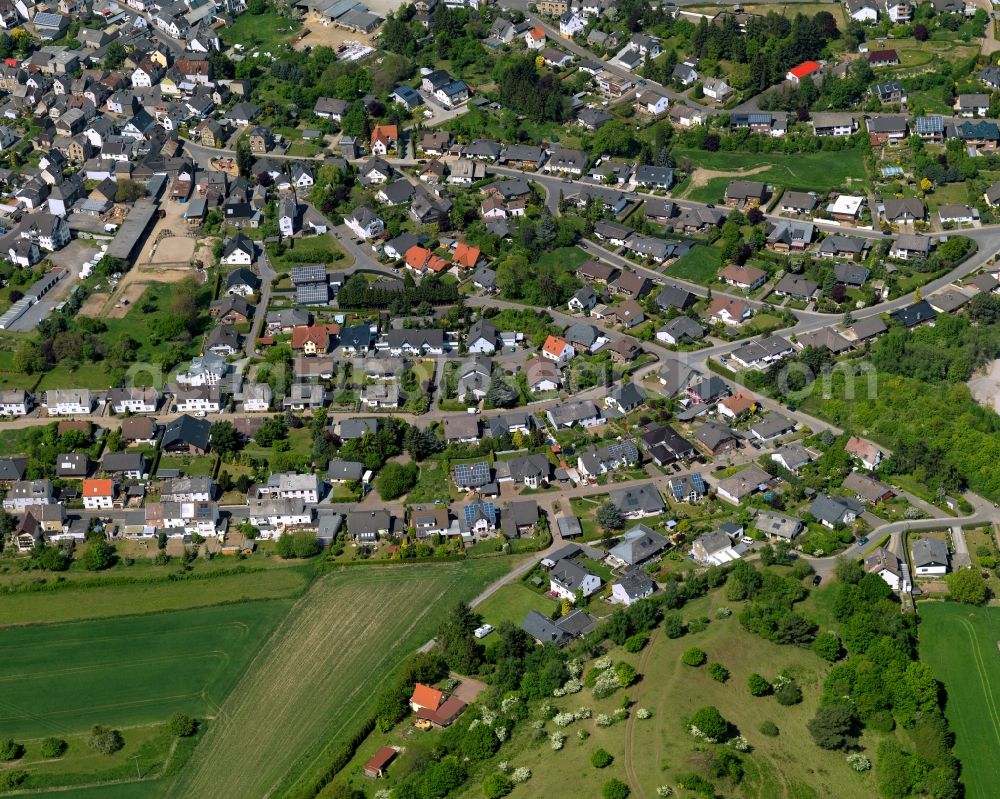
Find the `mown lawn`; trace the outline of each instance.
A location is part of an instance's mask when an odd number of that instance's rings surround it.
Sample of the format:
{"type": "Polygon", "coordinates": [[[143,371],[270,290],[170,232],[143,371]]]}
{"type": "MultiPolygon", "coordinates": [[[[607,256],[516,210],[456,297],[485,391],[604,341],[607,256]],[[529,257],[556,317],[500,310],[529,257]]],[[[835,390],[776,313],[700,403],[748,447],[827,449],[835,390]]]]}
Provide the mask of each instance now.
{"type": "Polygon", "coordinates": [[[476,608],[476,612],[482,615],[484,620],[495,627],[504,621],[509,621],[519,627],[529,611],[534,610],[548,617],[557,606],[556,601],[543,595],[533,588],[519,581],[503,587],[476,608]]]}
{"type": "Polygon", "coordinates": [[[670,276],[704,285],[708,285],[716,280],[718,270],[722,265],[722,254],[718,248],[704,245],[697,245],[666,270],[670,276]]]}
{"type": "MultiPolygon", "coordinates": [[[[681,148],[674,151],[675,157],[690,159],[695,166],[714,171],[731,172],[735,178],[748,170],[763,166],[770,167],[766,170],[746,177],[746,179],[760,181],[790,189],[828,191],[847,185],[849,180],[859,181],[865,179],[864,154],[859,148],[837,152],[796,153],[792,154],[776,153],[714,152],[681,148]]],[[[689,192],[689,198],[697,200],[702,188],[711,190],[708,200],[719,198],[718,181],[723,181],[723,191],[730,178],[715,178],[705,187],[700,187],[689,192]]]]}
{"type": "Polygon", "coordinates": [[[556,267],[568,271],[573,271],[591,257],[586,252],[577,247],[562,247],[547,252],[541,255],[537,261],[538,266],[543,267],[556,267]]]}
{"type": "Polygon", "coordinates": [[[289,19],[269,9],[265,13],[257,15],[246,13],[240,15],[227,25],[220,29],[220,37],[226,45],[240,44],[248,48],[258,45],[265,50],[283,45],[301,27],[300,23],[289,19]]]}
{"type": "Polygon", "coordinates": [[[24,738],[85,733],[95,723],[124,727],[165,721],[176,710],[198,716],[213,715],[274,625],[286,614],[291,604],[287,599],[104,620],[10,628],[0,631],[0,689],[6,697],[0,722],[7,735],[24,738]]]}
{"type": "Polygon", "coordinates": [[[1000,683],[1000,661],[997,648],[1000,641],[1000,607],[977,608],[960,604],[924,602],[920,604],[920,657],[930,665],[947,690],[946,714],[955,737],[955,752],[962,764],[962,778],[968,799],[990,799],[997,795],[996,766],[996,753],[1000,743],[1000,698],[997,687],[1000,683]]]}
{"type": "MultiPolygon", "coordinates": [[[[176,567],[153,567],[140,571],[141,566],[119,567],[105,574],[128,576],[127,568],[135,570],[136,582],[91,586],[83,585],[43,591],[4,593],[0,599],[0,626],[53,623],[92,619],[105,619],[129,615],[188,609],[233,602],[292,597],[301,593],[308,585],[309,578],[305,569],[286,566],[248,571],[235,571],[238,562],[226,556],[210,567],[216,574],[199,579],[169,579],[171,571],[176,571],[176,567]]],[[[93,579],[93,574],[72,571],[65,574],[67,580],[84,582],[93,579]]],[[[14,582],[4,577],[4,582],[14,582]]]]}

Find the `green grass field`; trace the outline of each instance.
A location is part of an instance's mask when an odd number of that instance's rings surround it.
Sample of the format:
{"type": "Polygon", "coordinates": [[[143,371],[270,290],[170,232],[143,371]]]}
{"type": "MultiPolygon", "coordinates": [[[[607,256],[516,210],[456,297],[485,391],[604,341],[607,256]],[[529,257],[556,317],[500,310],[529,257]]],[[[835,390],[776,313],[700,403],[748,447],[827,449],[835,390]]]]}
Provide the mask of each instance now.
{"type": "Polygon", "coordinates": [[[513,565],[508,558],[496,558],[450,564],[358,568],[325,576],[295,606],[220,709],[220,719],[212,725],[189,763],[166,795],[172,797],[210,796],[217,799],[270,795],[300,795],[322,773],[342,737],[354,730],[371,708],[381,686],[409,653],[430,638],[440,619],[440,611],[458,601],[469,600],[513,565]]]}
{"type": "Polygon", "coordinates": [[[543,253],[538,259],[536,263],[540,266],[550,266],[562,268],[566,271],[573,271],[583,263],[590,257],[585,251],[577,247],[563,247],[543,253]]]}
{"type": "MultiPolygon", "coordinates": [[[[219,575],[204,579],[167,580],[168,567],[150,567],[153,572],[138,572],[138,567],[133,567],[139,577],[162,575],[163,579],[104,586],[62,588],[55,590],[4,594],[0,600],[0,626],[56,623],[171,611],[244,601],[295,597],[308,586],[309,576],[303,569],[292,567],[270,568],[263,570],[219,575]]],[[[89,579],[93,574],[69,572],[66,579],[89,579]]],[[[225,567],[213,564],[213,570],[225,567]]]]}
{"type": "Polygon", "coordinates": [[[704,285],[708,285],[716,280],[718,270],[722,265],[722,255],[720,250],[716,247],[697,245],[668,268],[667,272],[670,276],[704,285]]]}
{"type": "Polygon", "coordinates": [[[240,44],[248,48],[259,45],[265,50],[284,44],[300,26],[300,24],[283,16],[270,9],[263,14],[256,15],[249,13],[240,14],[229,24],[220,30],[220,38],[228,45],[240,44]]]}
{"type": "Polygon", "coordinates": [[[278,600],[107,620],[10,628],[0,631],[0,727],[9,735],[27,738],[85,732],[96,723],[125,727],[165,721],[176,710],[202,717],[214,714],[268,633],[289,610],[290,601],[278,600]]]}
{"type": "Polygon", "coordinates": [[[484,620],[495,627],[504,621],[509,621],[519,627],[529,611],[534,610],[549,616],[557,606],[556,601],[541,595],[540,592],[519,581],[503,587],[476,608],[476,612],[481,614],[484,620]]]}
{"type": "Polygon", "coordinates": [[[1000,743],[1000,651],[1000,607],[980,608],[948,603],[920,603],[919,610],[921,619],[920,634],[920,657],[933,668],[936,675],[945,685],[948,695],[946,714],[955,737],[955,752],[962,764],[962,778],[968,799],[989,799],[997,795],[996,753],[1000,743]]]}
{"type": "Polygon", "coordinates": [[[746,179],[760,181],[790,189],[828,191],[848,185],[849,180],[860,181],[865,179],[864,155],[860,148],[833,153],[822,152],[789,154],[777,153],[750,153],[725,151],[711,152],[681,148],[674,151],[675,158],[688,158],[701,169],[732,173],[732,178],[720,177],[709,180],[708,184],[691,189],[687,195],[690,200],[711,201],[719,199],[731,179],[744,175],[746,179]],[[763,166],[770,168],[747,176],[746,171],[763,166]]]}

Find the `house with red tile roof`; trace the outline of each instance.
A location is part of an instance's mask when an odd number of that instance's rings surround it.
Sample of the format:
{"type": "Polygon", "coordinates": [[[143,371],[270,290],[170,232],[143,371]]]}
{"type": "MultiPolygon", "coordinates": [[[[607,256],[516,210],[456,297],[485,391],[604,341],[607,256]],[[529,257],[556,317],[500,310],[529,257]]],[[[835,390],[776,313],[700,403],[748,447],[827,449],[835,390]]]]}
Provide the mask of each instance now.
{"type": "Polygon", "coordinates": [[[564,339],[560,337],[549,335],[542,347],[542,356],[561,365],[575,356],[575,348],[564,339]]]}
{"type": "Polygon", "coordinates": [[[114,481],[109,479],[88,479],[83,481],[82,492],[83,501],[85,509],[110,509],[114,507],[115,488],[114,481]]]}
{"type": "Polygon", "coordinates": [[[376,125],[373,130],[371,135],[370,144],[371,152],[375,155],[383,156],[388,154],[389,150],[395,147],[398,141],[398,129],[396,125],[376,125]]]}
{"type": "Polygon", "coordinates": [[[339,325],[333,324],[316,324],[314,325],[301,325],[293,327],[291,343],[293,350],[302,350],[305,355],[326,354],[332,347],[332,337],[339,332],[339,325]]]}
{"type": "Polygon", "coordinates": [[[481,257],[481,249],[464,243],[458,243],[454,251],[452,258],[452,263],[464,269],[475,269],[479,262],[481,257]]]}
{"type": "Polygon", "coordinates": [[[428,271],[439,273],[445,271],[450,267],[450,263],[428,249],[418,245],[414,245],[405,252],[404,259],[406,267],[420,274],[424,274],[428,271]]]}

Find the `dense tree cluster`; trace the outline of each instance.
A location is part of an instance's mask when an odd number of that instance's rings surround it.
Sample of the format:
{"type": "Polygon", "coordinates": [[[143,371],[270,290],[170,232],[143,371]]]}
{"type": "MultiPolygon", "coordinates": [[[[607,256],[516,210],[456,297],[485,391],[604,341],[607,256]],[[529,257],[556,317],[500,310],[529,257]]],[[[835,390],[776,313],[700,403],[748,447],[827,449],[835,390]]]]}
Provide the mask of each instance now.
{"type": "Polygon", "coordinates": [[[817,744],[825,748],[852,747],[863,727],[889,733],[896,723],[908,729],[916,751],[907,753],[891,738],[880,747],[878,761],[879,788],[886,799],[896,799],[919,794],[942,798],[959,796],[958,763],[950,751],[951,741],[942,713],[942,689],[929,666],[916,659],[916,633],[914,616],[900,613],[898,603],[886,583],[875,574],[866,574],[857,562],[842,561],[837,568],[833,610],[848,657],[830,669],[824,683],[820,709],[808,726],[817,744]]]}
{"type": "Polygon", "coordinates": [[[550,73],[539,74],[533,57],[529,55],[513,57],[498,64],[494,72],[499,89],[499,100],[502,105],[518,112],[537,122],[551,121],[560,122],[568,118],[569,110],[568,96],[565,92],[561,83],[556,76],[550,73]]]}
{"type": "Polygon", "coordinates": [[[398,283],[371,283],[358,273],[348,279],[338,293],[337,301],[340,308],[379,309],[388,309],[395,314],[403,314],[425,302],[435,305],[451,304],[457,301],[459,293],[456,284],[441,281],[437,275],[428,275],[417,286],[410,282],[398,283]]]}

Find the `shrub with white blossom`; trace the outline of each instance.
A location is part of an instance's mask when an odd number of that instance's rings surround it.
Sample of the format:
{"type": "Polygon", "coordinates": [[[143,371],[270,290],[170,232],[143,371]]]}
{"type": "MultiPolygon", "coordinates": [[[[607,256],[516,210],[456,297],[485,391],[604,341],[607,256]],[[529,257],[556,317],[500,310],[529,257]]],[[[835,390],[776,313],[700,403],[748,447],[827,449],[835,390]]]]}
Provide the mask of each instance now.
{"type": "Polygon", "coordinates": [[[498,763],[497,767],[500,772],[505,774],[509,773],[510,769],[510,765],[508,761],[505,760],[498,763]]]}
{"type": "Polygon", "coordinates": [[[644,720],[648,719],[652,717],[652,712],[646,708],[639,708],[636,713],[638,719],[644,720]]]}
{"type": "Polygon", "coordinates": [[[392,793],[390,789],[379,789],[374,795],[373,799],[390,799],[392,793]]]}
{"type": "Polygon", "coordinates": [[[536,730],[540,730],[544,729],[545,724],[544,720],[539,719],[532,722],[531,727],[536,730]]]}
{"type": "Polygon", "coordinates": [[[695,738],[711,743],[717,743],[716,739],[710,737],[703,732],[695,725],[689,725],[688,731],[695,738]]]}
{"type": "Polygon", "coordinates": [[[492,728],[497,720],[497,716],[496,712],[488,708],[484,707],[480,711],[479,717],[483,724],[492,728]]]}
{"type": "Polygon", "coordinates": [[[662,797],[668,797],[673,795],[673,791],[670,786],[662,785],[657,788],[657,796],[662,797]]]}
{"type": "Polygon", "coordinates": [[[603,656],[596,659],[593,665],[596,670],[600,671],[604,671],[610,668],[614,664],[611,658],[607,656],[603,656]]]}
{"type": "Polygon", "coordinates": [[[583,664],[580,658],[575,658],[566,663],[566,669],[572,678],[577,678],[583,673],[583,664]]]}
{"type": "Polygon", "coordinates": [[[575,715],[570,712],[560,712],[552,719],[556,726],[563,728],[567,727],[576,720],[575,715]]]}
{"type": "Polygon", "coordinates": [[[591,718],[592,712],[591,708],[585,706],[577,709],[574,714],[575,718],[578,720],[588,719],[591,718]]]}
{"type": "Polygon", "coordinates": [[[741,752],[748,752],[750,749],[750,745],[746,738],[741,735],[737,735],[728,742],[731,747],[741,752]]]}
{"type": "Polygon", "coordinates": [[[515,696],[508,696],[502,701],[500,709],[503,714],[510,714],[520,702],[519,698],[515,696]]]}
{"type": "Polygon", "coordinates": [[[616,722],[624,720],[628,718],[629,714],[627,709],[623,707],[618,707],[613,713],[613,718],[616,722]]]}
{"type": "Polygon", "coordinates": [[[553,732],[550,737],[550,743],[552,750],[557,751],[562,749],[566,740],[566,736],[560,732],[553,732]]]}
{"type": "Polygon", "coordinates": [[[849,766],[857,772],[865,772],[871,769],[871,761],[864,755],[860,753],[851,753],[846,759],[849,766]]]}
{"type": "Polygon", "coordinates": [[[609,727],[614,723],[614,719],[610,715],[606,714],[600,714],[596,717],[595,722],[598,727],[609,727]]]}
{"type": "Polygon", "coordinates": [[[541,707],[539,710],[539,714],[542,719],[551,719],[558,711],[554,706],[546,702],[541,707]]]}
{"type": "Polygon", "coordinates": [[[494,732],[499,742],[503,743],[507,740],[508,736],[508,731],[506,727],[502,725],[495,727],[494,732]]]}
{"type": "Polygon", "coordinates": [[[579,740],[586,740],[590,735],[589,731],[585,729],[581,728],[577,730],[577,736],[579,740]]]}
{"type": "Polygon", "coordinates": [[[732,611],[730,608],[723,606],[718,609],[716,613],[716,617],[720,619],[728,618],[732,615],[732,611]]]}
{"type": "Polygon", "coordinates": [[[575,678],[571,678],[564,684],[563,689],[566,694],[574,694],[580,692],[583,686],[580,680],[575,678]]]}
{"type": "Polygon", "coordinates": [[[529,768],[525,767],[517,767],[511,775],[511,780],[516,784],[521,784],[527,781],[531,778],[532,774],[529,768]]]}
{"type": "Polygon", "coordinates": [[[558,688],[553,689],[553,694],[552,692],[553,697],[559,698],[565,696],[566,692],[565,688],[561,687],[556,687],[558,688]]]}
{"type": "Polygon", "coordinates": [[[601,699],[606,698],[615,692],[621,685],[617,672],[613,670],[609,669],[602,672],[598,677],[592,690],[593,696],[597,699],[601,699]]]}

